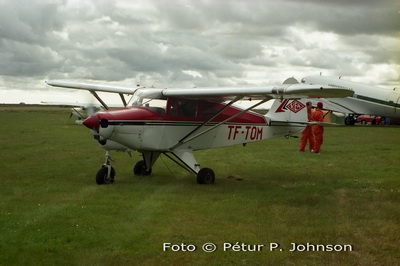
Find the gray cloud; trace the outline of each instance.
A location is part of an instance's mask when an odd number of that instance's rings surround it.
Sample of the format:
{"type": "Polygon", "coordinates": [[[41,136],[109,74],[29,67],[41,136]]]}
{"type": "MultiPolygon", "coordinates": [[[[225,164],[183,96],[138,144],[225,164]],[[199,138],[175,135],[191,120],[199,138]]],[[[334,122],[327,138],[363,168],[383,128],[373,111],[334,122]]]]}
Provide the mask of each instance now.
{"type": "Polygon", "coordinates": [[[0,4],[0,75],[2,88],[8,87],[21,89],[44,86],[36,83],[49,78],[89,79],[118,82],[156,83],[162,86],[201,86],[247,84],[281,80],[296,74],[304,76],[321,72],[333,75],[346,75],[360,78],[367,75],[374,83],[390,86],[399,82],[400,60],[400,4],[390,0],[386,1],[267,1],[255,0],[213,1],[209,0],[141,1],[116,0],[112,1],[73,1],[69,0],[27,1],[12,1],[2,0],[0,4]],[[15,77],[19,77],[19,82],[15,83],[15,77]]]}

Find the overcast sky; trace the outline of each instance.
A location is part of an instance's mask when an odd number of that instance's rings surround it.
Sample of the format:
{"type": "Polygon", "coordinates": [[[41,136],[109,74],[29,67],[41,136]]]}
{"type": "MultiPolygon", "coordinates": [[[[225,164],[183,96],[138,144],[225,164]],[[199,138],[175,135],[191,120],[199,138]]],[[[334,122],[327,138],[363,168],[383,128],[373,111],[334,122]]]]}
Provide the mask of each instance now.
{"type": "Polygon", "coordinates": [[[67,90],[46,87],[45,80],[62,79],[96,80],[106,83],[132,86],[139,85],[162,87],[172,87],[215,86],[282,83],[286,78],[293,76],[299,80],[304,76],[322,73],[326,75],[343,76],[350,80],[391,88],[400,86],[400,0],[305,0],[301,1],[291,0],[147,0],[0,0],[0,102],[37,102],[41,100],[66,100],[82,101],[79,95],[67,90]]]}

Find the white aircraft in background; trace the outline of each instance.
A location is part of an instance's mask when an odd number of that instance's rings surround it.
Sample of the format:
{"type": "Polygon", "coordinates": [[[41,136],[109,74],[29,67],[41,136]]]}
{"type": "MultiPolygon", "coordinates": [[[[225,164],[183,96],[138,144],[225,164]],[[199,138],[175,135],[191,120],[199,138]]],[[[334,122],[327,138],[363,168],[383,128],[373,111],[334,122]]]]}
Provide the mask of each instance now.
{"type": "Polygon", "coordinates": [[[340,77],[338,78],[322,76],[309,76],[302,79],[300,83],[307,84],[312,84],[353,90],[354,95],[346,98],[339,98],[321,99],[324,103],[324,109],[342,113],[346,115],[345,121],[346,125],[354,125],[355,121],[355,115],[368,115],[395,118],[400,118],[400,88],[388,89],[358,83],[344,80],[340,77]]]}
{"type": "Polygon", "coordinates": [[[348,97],[354,93],[347,89],[319,85],[299,84],[274,85],[258,87],[250,87],[180,88],[133,88],[96,85],[76,82],[55,80],[46,83],[51,86],[87,90],[96,96],[98,91],[114,93],[118,93],[125,107],[119,109],[109,110],[107,105],[98,97],[97,98],[106,110],[98,112],[84,120],[83,124],[92,131],[94,138],[106,152],[106,161],[96,174],[96,184],[109,184],[114,182],[115,171],[111,164],[110,150],[129,152],[135,150],[142,154],[143,160],[138,161],[134,167],[134,175],[150,175],[154,164],[162,153],[183,168],[196,175],[198,184],[209,184],[214,183],[215,177],[214,171],[209,168],[201,168],[193,155],[193,151],[249,143],[281,136],[287,136],[300,131],[308,124],[322,124],[308,121],[306,108],[302,98],[335,97],[348,97]],[[276,99],[266,115],[258,114],[250,111],[270,99],[276,99]],[[262,100],[243,110],[232,105],[242,99],[253,100],[262,100]],[[125,99],[125,95],[133,95],[130,108],[125,99]]]}

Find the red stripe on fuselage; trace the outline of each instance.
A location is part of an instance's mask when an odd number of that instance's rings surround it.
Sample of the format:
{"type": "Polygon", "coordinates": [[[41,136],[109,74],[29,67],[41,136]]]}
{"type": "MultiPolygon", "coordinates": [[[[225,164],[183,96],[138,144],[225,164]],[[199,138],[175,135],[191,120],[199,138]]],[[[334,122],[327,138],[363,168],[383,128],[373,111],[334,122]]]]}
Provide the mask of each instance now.
{"type": "MultiPolygon", "coordinates": [[[[201,113],[194,117],[174,116],[170,115],[168,111],[166,114],[160,114],[146,108],[142,107],[130,107],[128,108],[124,108],[106,111],[103,111],[96,113],[98,120],[105,119],[112,121],[154,121],[177,122],[191,121],[196,122],[203,122],[208,120],[212,115],[208,117],[201,114],[201,113]]],[[[229,123],[252,124],[265,124],[266,122],[265,118],[262,115],[250,112],[246,112],[233,119],[229,121],[229,123]]],[[[233,107],[229,107],[220,114],[210,122],[213,123],[217,122],[221,122],[241,112],[241,110],[233,107]]]]}

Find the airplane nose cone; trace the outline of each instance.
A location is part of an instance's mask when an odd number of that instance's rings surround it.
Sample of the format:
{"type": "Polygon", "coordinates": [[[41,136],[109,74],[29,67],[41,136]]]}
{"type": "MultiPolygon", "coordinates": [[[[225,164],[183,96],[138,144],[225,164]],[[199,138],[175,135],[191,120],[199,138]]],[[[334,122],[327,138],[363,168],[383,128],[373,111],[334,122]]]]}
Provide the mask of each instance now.
{"type": "Polygon", "coordinates": [[[98,129],[99,127],[100,120],[99,119],[97,116],[98,115],[93,115],[89,117],[83,121],[83,126],[84,124],[87,128],[92,129],[98,129]]]}

